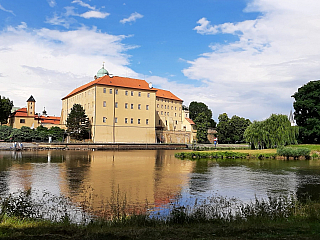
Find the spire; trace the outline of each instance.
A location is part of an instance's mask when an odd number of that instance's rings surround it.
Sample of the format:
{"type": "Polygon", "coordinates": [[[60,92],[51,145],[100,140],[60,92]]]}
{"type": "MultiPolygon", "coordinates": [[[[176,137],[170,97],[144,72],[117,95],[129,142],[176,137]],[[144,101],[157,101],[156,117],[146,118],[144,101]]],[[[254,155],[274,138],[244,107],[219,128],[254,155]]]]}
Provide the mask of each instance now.
{"type": "Polygon", "coordinates": [[[31,95],[27,101],[28,102],[36,102],[33,96],[31,95]]]}

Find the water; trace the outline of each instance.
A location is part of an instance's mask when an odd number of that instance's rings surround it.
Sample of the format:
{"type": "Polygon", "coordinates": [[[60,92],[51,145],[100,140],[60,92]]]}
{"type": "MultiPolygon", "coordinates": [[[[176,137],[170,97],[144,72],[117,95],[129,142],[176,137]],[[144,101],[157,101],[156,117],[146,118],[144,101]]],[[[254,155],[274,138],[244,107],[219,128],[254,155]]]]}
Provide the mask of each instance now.
{"type": "Polygon", "coordinates": [[[143,209],[147,202],[149,208],[161,208],[178,199],[182,204],[191,203],[196,199],[202,200],[215,195],[238,199],[244,202],[248,202],[256,198],[265,198],[293,194],[302,199],[308,196],[314,200],[320,200],[320,161],[316,160],[305,161],[255,160],[203,160],[193,161],[176,159],[174,156],[175,150],[147,150],[143,151],[135,150],[131,151],[52,151],[26,152],[0,152],[0,194],[3,196],[16,191],[31,189],[40,191],[47,191],[57,196],[62,195],[68,197],[76,204],[83,202],[90,202],[94,210],[99,210],[102,204],[116,196],[119,191],[122,199],[126,199],[128,205],[133,206],[138,209],[143,209]]]}

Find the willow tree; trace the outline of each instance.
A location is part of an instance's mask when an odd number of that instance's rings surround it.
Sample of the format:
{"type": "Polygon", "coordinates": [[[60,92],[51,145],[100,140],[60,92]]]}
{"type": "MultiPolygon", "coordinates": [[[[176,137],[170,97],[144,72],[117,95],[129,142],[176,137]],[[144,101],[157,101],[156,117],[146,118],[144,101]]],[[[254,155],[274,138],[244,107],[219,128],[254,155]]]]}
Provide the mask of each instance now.
{"type": "Polygon", "coordinates": [[[290,121],[286,115],[278,114],[272,114],[269,118],[263,121],[255,121],[244,131],[244,137],[248,143],[249,142],[255,146],[259,145],[264,146],[268,148],[272,148],[276,146],[283,146],[289,144],[295,144],[297,143],[296,139],[298,135],[298,128],[291,125],[290,121]]]}

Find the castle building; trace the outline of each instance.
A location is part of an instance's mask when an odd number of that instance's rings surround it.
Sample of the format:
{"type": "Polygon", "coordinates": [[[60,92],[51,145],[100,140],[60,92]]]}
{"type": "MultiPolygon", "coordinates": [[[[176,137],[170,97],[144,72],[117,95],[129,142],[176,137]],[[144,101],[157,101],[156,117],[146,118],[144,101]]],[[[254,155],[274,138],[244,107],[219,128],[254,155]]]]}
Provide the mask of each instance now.
{"type": "Polygon", "coordinates": [[[124,143],[144,143],[167,142],[175,142],[184,143],[192,141],[193,137],[192,131],[188,132],[183,128],[183,124],[191,124],[185,122],[182,107],[183,101],[169,91],[155,88],[144,80],[115,76],[110,76],[108,72],[103,66],[98,72],[94,80],[86,84],[75,89],[62,99],[62,107],[60,124],[66,124],[68,116],[74,104],[81,104],[89,118],[91,125],[91,137],[93,142],[124,143]],[[183,132],[191,136],[172,141],[167,139],[164,135],[170,132],[170,139],[173,132],[183,132]]]}
{"type": "Polygon", "coordinates": [[[27,107],[25,108],[19,108],[12,113],[9,117],[9,120],[8,125],[14,128],[20,129],[23,125],[24,126],[32,128],[36,128],[41,125],[49,128],[55,126],[62,127],[64,127],[60,125],[60,117],[51,116],[47,116],[45,111],[44,110],[43,115],[38,114],[35,112],[36,106],[35,104],[36,102],[33,96],[31,95],[29,99],[27,101],[27,107]]]}

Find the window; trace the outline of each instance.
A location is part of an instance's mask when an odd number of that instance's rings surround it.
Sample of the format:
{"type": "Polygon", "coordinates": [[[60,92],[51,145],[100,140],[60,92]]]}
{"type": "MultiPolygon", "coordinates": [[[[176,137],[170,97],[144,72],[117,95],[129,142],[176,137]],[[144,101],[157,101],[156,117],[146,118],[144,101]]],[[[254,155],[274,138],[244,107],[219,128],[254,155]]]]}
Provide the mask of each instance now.
{"type": "Polygon", "coordinates": [[[175,112],[175,118],[177,114],[175,112]]]}
{"type": "Polygon", "coordinates": [[[177,124],[178,124],[177,120],[176,123],[177,124]]]}
{"type": "Polygon", "coordinates": [[[118,121],[117,116],[115,119],[115,123],[119,122],[118,121]]]}
{"type": "Polygon", "coordinates": [[[159,120],[159,125],[161,125],[161,120],[159,120]]]}
{"type": "Polygon", "coordinates": [[[166,116],[166,112],[164,112],[165,117],[166,116]]]}
{"type": "Polygon", "coordinates": [[[171,110],[173,110],[173,106],[171,106],[171,110]]]}
{"type": "Polygon", "coordinates": [[[175,110],[178,110],[176,108],[175,106],[175,110]]]}
{"type": "Polygon", "coordinates": [[[166,126],[167,124],[167,119],[166,121],[166,126]]]}
{"type": "Polygon", "coordinates": [[[138,109],[141,110],[141,104],[138,104],[138,109]]]}
{"type": "Polygon", "coordinates": [[[138,124],[140,124],[140,119],[138,119],[138,124]]]}
{"type": "Polygon", "coordinates": [[[125,95],[128,95],[128,91],[125,91],[125,95]]]}
{"type": "Polygon", "coordinates": [[[103,88],[103,93],[106,93],[106,88],[103,88]]]}
{"type": "Polygon", "coordinates": [[[149,110],[149,105],[146,105],[146,110],[149,110]]]}
{"type": "Polygon", "coordinates": [[[108,118],[104,117],[103,118],[103,122],[106,123],[106,119],[108,118]]]}
{"type": "Polygon", "coordinates": [[[157,108],[159,108],[159,104],[157,104],[157,108]]]}
{"type": "Polygon", "coordinates": [[[134,92],[132,90],[131,92],[131,96],[134,96],[134,92]]]}
{"type": "Polygon", "coordinates": [[[128,103],[125,103],[125,107],[127,110],[128,106],[128,103]]]}
{"type": "Polygon", "coordinates": [[[129,123],[128,122],[128,118],[125,118],[125,124],[129,123]]]}
{"type": "Polygon", "coordinates": [[[161,111],[161,115],[163,115],[163,111],[161,111]]]}
{"type": "Polygon", "coordinates": [[[131,124],[133,124],[133,118],[131,118],[131,124]]]}
{"type": "Polygon", "coordinates": [[[147,93],[147,97],[149,98],[150,97],[150,93],[147,93]]]}
{"type": "Polygon", "coordinates": [[[115,89],[115,94],[118,94],[118,89],[115,89]]]}
{"type": "Polygon", "coordinates": [[[146,119],[146,125],[150,124],[149,123],[149,119],[146,119]]]}
{"type": "Polygon", "coordinates": [[[161,108],[163,108],[163,105],[161,105],[161,108]]]}
{"type": "Polygon", "coordinates": [[[165,104],[165,108],[166,110],[166,106],[165,104]]]}
{"type": "Polygon", "coordinates": [[[138,96],[141,97],[141,92],[138,92],[138,96]]]}
{"type": "Polygon", "coordinates": [[[109,89],[109,93],[112,94],[112,89],[109,89]]]}
{"type": "Polygon", "coordinates": [[[179,107],[179,111],[181,111],[181,107],[179,107]]]}
{"type": "Polygon", "coordinates": [[[115,102],[115,108],[118,108],[118,102],[115,102]]]}
{"type": "Polygon", "coordinates": [[[25,119],[20,119],[20,123],[25,123],[25,119]]]}
{"type": "Polygon", "coordinates": [[[169,116],[169,112],[167,112],[167,116],[169,116]]]}
{"type": "Polygon", "coordinates": [[[106,101],[103,101],[103,107],[106,107],[106,101]]]}
{"type": "Polygon", "coordinates": [[[133,103],[132,105],[131,103],[131,109],[135,108],[134,107],[133,103]]]}

